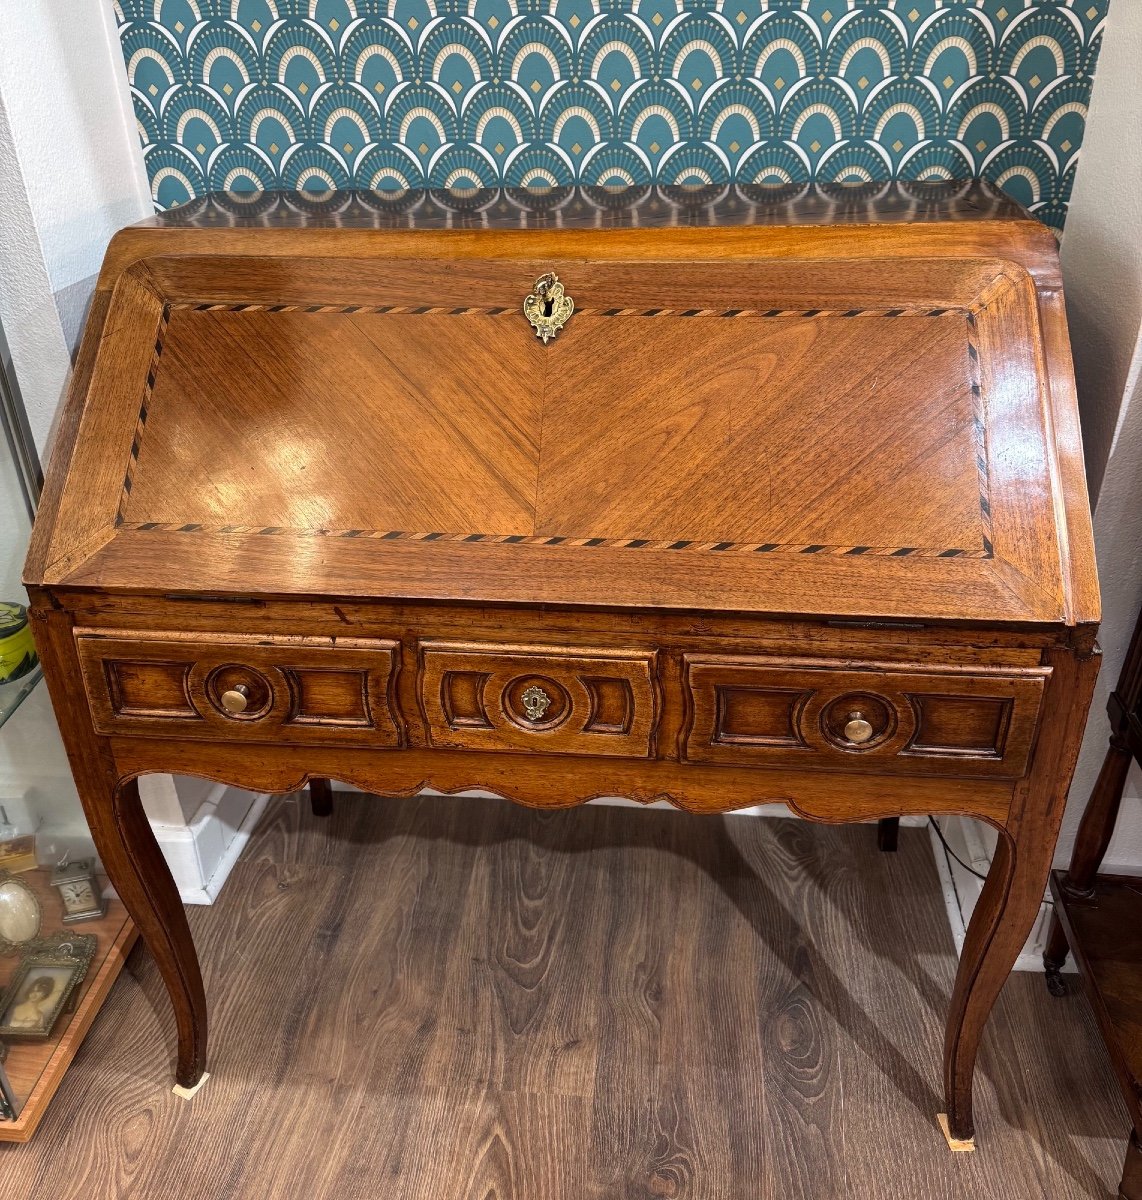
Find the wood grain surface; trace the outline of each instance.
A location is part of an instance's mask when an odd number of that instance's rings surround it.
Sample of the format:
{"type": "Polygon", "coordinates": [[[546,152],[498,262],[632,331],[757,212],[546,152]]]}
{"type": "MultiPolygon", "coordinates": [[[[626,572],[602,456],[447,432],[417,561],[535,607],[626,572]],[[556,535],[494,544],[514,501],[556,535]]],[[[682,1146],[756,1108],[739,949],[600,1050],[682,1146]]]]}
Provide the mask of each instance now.
{"type": "Polygon", "coordinates": [[[1085,623],[1098,617],[1088,573],[1089,517],[1074,475],[1069,361],[1060,359],[1055,244],[1027,221],[943,223],[936,212],[912,225],[609,230],[487,229],[479,239],[436,228],[342,229],[333,254],[321,229],[134,227],[115,238],[99,286],[114,293],[93,361],[82,360],[41,521],[28,566],[27,582],[86,587],[234,592],[689,608],[854,616],[1085,623]],[[539,274],[559,272],[577,310],[552,346],[537,343],[521,308],[539,274]]]}
{"type": "Polygon", "coordinates": [[[152,958],[135,952],[32,1145],[0,1149],[4,1194],[40,1200],[181,1200],[185,1197],[443,1200],[737,1200],[888,1200],[1102,1200],[1119,1179],[1122,1103],[1084,998],[1051,999],[1035,975],[1014,975],[1003,992],[979,1062],[979,1151],[953,1157],[932,1120],[941,1087],[934,1055],[956,963],[925,832],[902,829],[898,855],[879,854],[873,830],[599,807],[536,813],[493,800],[386,800],[340,795],[331,818],[314,818],[304,796],[275,801],[215,906],[191,912],[219,1034],[209,1082],[191,1103],[170,1095],[170,1011],[152,958]]]}
{"type": "MultiPolygon", "coordinates": [[[[966,938],[945,1037],[945,1110],[956,1138],[973,1136],[972,1079],[984,1023],[1039,907],[1096,670],[1097,589],[1054,240],[1027,218],[956,222],[939,204],[907,223],[815,225],[736,222],[704,228],[451,228],[350,223],[338,231],[255,217],[244,227],[149,223],[118,235],[109,251],[70,396],[27,564],[31,623],[97,850],[158,963],[177,1015],[179,1083],[192,1087],[207,1064],[206,998],[187,921],[138,799],[137,775],[170,769],[268,792],[331,778],[375,794],[484,790],[550,809],[613,793],[712,813],[778,798],[799,814],[830,821],[957,811],[1000,826],[1000,845],[966,938]],[[558,271],[576,310],[551,346],[537,344],[524,315],[524,298],[544,273],[558,271]],[[716,670],[696,692],[685,672],[699,658],[716,670]],[[772,660],[762,643],[789,642],[793,659],[772,660]],[[802,698],[781,710],[773,686],[802,698]]],[[[834,1050],[797,989],[774,1033],[782,1054],[806,1053],[791,1081],[790,1129],[829,1129],[835,1093],[815,1091],[814,1072],[834,1050]]],[[[653,1134],[668,1156],[652,1191],[683,1187],[671,1146],[701,1159],[700,1128],[673,1096],[669,1054],[649,1109],[607,1115],[623,1138],[653,1134]]],[[[656,975],[632,1009],[656,1022],[664,982],[656,975]]],[[[699,1012],[723,1001],[733,957],[699,1012]]],[[[528,909],[527,931],[563,926],[528,909]]]]}

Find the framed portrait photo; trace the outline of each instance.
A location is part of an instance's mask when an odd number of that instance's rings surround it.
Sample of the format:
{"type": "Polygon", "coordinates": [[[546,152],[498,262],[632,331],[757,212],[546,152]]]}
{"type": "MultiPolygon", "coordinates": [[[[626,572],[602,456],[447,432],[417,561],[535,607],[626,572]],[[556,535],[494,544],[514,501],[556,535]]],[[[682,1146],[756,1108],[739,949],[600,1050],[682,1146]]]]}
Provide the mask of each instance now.
{"type": "Polygon", "coordinates": [[[58,935],[29,944],[8,986],[0,999],[0,1038],[41,1040],[49,1037],[60,1016],[68,1007],[89,966],[94,953],[96,939],[92,937],[63,937],[58,935]]]}

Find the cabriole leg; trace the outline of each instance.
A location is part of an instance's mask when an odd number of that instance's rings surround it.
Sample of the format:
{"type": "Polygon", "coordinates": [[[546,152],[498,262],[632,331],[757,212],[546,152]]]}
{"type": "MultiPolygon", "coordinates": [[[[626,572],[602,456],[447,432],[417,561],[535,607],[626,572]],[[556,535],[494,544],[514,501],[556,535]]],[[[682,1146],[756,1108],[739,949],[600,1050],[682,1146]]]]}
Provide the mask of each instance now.
{"type": "Polygon", "coordinates": [[[952,1138],[968,1141],[973,1138],[972,1083],[980,1041],[989,1014],[1034,923],[1042,903],[1099,663],[1098,651],[1082,655],[1060,648],[1044,655],[1053,672],[1044,701],[1038,749],[1030,773],[1014,790],[1005,830],[1001,832],[991,866],[965,936],[946,1027],[944,1073],[948,1126],[952,1138]]]}
{"type": "Polygon", "coordinates": [[[1018,843],[1008,836],[1001,836],[985,883],[968,928],[956,978],[945,1040],[945,1093],[948,1121],[953,1138],[969,1140],[973,1137],[972,1086],[976,1058],[984,1026],[1001,989],[1036,919],[1046,886],[1054,845],[1053,840],[1018,843]]]}
{"type": "Polygon", "coordinates": [[[96,848],[110,879],[158,966],[174,1008],[178,1035],[177,1084],[193,1089],[204,1073],[207,1037],[207,1014],[202,979],[183,904],[141,805],[137,780],[122,781],[108,742],[95,732],[81,687],[75,684],[81,675],[69,616],[54,607],[35,606],[31,611],[43,668],[77,788],[96,848]]]}
{"type": "Polygon", "coordinates": [[[142,808],[136,779],[111,788],[111,795],[97,796],[81,793],[95,845],[112,882],[156,962],[174,1008],[178,1037],[177,1082],[186,1089],[195,1086],[203,1074],[206,1056],[207,1020],[205,997],[198,961],[181,899],[142,808]]]}

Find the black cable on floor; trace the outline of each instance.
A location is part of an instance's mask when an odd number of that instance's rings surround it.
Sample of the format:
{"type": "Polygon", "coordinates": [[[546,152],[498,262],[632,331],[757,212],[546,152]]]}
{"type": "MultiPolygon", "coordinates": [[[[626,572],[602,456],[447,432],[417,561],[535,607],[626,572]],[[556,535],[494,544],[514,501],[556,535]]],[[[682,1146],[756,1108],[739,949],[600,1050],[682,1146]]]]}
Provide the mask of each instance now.
{"type": "MultiPolygon", "coordinates": [[[[933,817],[929,815],[928,820],[935,832],[946,854],[971,875],[981,880],[986,880],[986,876],[973,868],[963,861],[950,846],[940,827],[933,817]]],[[[1044,898],[1043,904],[1053,908],[1053,901],[1044,898]]]]}
{"type": "Polygon", "coordinates": [[[933,817],[929,815],[928,819],[947,855],[953,859],[966,871],[980,880],[985,880],[986,876],[965,863],[951,848],[940,827],[933,817]]]}

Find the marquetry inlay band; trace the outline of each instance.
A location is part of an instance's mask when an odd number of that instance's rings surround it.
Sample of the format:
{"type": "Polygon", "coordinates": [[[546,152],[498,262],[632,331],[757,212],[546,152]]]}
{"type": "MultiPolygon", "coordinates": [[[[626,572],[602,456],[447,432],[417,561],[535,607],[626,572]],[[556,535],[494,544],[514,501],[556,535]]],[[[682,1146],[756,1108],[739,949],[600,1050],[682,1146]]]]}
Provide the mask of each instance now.
{"type": "MultiPolygon", "coordinates": [[[[953,316],[972,320],[973,310],[957,306],[947,307],[919,307],[830,309],[772,308],[685,308],[585,307],[576,309],[577,314],[610,317],[653,317],[785,318],[808,319],[821,317],[860,318],[926,317],[933,318],[953,316]]],[[[519,316],[519,308],[502,306],[321,305],[209,302],[175,302],[164,307],[163,334],[170,311],[189,310],[207,312],[215,311],[363,315],[371,314],[457,316],[477,315],[500,316],[519,316]]]]}
{"type": "Polygon", "coordinates": [[[722,542],[682,539],[671,541],[643,539],[471,533],[384,531],[364,529],[340,530],[317,528],[263,527],[232,524],[210,525],[196,523],[152,522],[133,523],[125,522],[119,528],[131,532],[193,533],[301,537],[330,537],[370,540],[500,544],[632,549],[838,555],[855,557],[868,556],[981,559],[992,557],[991,552],[983,549],[852,546],[809,544],[722,542]]]}
{"type": "Polygon", "coordinates": [[[365,306],[343,305],[274,305],[255,303],[177,302],[163,307],[123,482],[115,526],[122,531],[306,537],[315,536],[390,541],[485,543],[625,549],[912,558],[988,559],[994,556],[986,440],[985,410],[974,311],[960,307],[918,307],[835,309],[692,309],[583,308],[578,316],[633,317],[801,319],[834,318],[958,317],[965,322],[972,407],[972,430],[976,453],[982,544],[977,548],[766,543],[681,539],[670,541],[635,538],[581,537],[464,532],[307,528],[165,522],[128,522],[126,513],[171,312],[177,310],[246,312],[356,314],[516,316],[519,310],[509,307],[365,306]]]}

